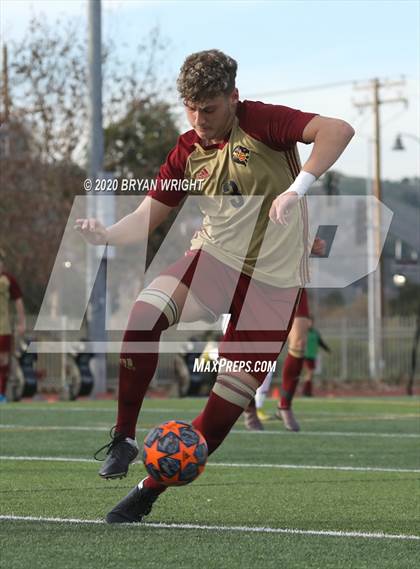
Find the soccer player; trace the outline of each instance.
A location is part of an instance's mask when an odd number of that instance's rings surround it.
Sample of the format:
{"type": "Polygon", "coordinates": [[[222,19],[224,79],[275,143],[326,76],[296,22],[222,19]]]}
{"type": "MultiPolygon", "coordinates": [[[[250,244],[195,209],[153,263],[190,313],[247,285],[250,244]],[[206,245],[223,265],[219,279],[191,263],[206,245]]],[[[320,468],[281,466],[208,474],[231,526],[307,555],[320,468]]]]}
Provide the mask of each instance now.
{"type": "Polygon", "coordinates": [[[4,250],[0,248],[0,402],[6,402],[6,392],[10,363],[13,342],[12,339],[12,326],[9,308],[11,300],[14,302],[17,316],[17,331],[19,335],[23,335],[26,327],[25,318],[25,313],[21,290],[15,278],[5,270],[5,263],[6,255],[4,250]]]}
{"type": "MultiPolygon", "coordinates": [[[[286,429],[293,432],[298,432],[300,427],[292,409],[292,403],[300,377],[304,362],[304,354],[311,322],[310,317],[308,298],[306,290],[303,290],[295,315],[292,327],[288,339],[288,352],[284,361],[282,371],[282,376],[281,395],[279,405],[275,415],[282,421],[286,429]]],[[[325,252],[325,241],[316,237],[312,249],[312,254],[321,255],[325,252]]]]}
{"type": "MultiPolygon", "coordinates": [[[[288,336],[288,352],[282,367],[282,381],[280,390],[281,394],[279,405],[275,413],[275,417],[283,421],[284,426],[288,430],[296,432],[300,430],[300,426],[295,417],[291,407],[294,396],[299,380],[304,360],[304,349],[306,345],[307,336],[307,332],[309,328],[309,320],[308,303],[306,290],[302,290],[296,310],[294,314],[293,323],[288,336]]],[[[245,425],[248,430],[264,430],[262,422],[266,417],[262,413],[262,408],[267,394],[271,385],[273,374],[269,373],[257,390],[255,399],[255,403],[253,400],[244,413],[244,419],[245,425]]]]}
{"type": "Polygon", "coordinates": [[[312,385],[314,370],[315,370],[319,348],[321,348],[328,353],[332,353],[330,349],[323,339],[320,333],[313,325],[314,321],[312,317],[310,319],[310,326],[308,333],[307,342],[304,357],[304,367],[307,371],[304,381],[302,390],[302,394],[307,397],[311,397],[313,394],[313,385],[312,385]]]}
{"type": "MultiPolygon", "coordinates": [[[[133,307],[123,341],[119,379],[118,412],[115,433],[100,474],[104,479],[124,476],[138,452],[135,436],[136,423],[142,402],[157,365],[159,337],[164,330],[181,320],[216,319],[221,313],[231,313],[231,319],[219,346],[219,354],[225,365],[221,368],[203,411],[191,422],[205,437],[210,455],[218,448],[251,400],[266,374],[261,363],[275,361],[286,339],[300,290],[307,280],[306,192],[314,181],[337,160],[354,134],[352,127],[342,120],[323,117],[282,106],[240,100],[235,83],[237,62],[218,50],[210,50],[189,55],[181,68],[177,84],[192,129],[180,136],[159,172],[157,188],[150,191],[136,210],[106,229],[97,219],[76,219],[76,227],[90,243],[117,245],[137,242],[147,237],[185,197],[185,192],[163,190],[165,179],[202,181],[200,206],[204,215],[203,226],[193,237],[190,250],[153,281],[139,296],[133,307]],[[312,152],[301,169],[296,147],[298,141],[313,144],[312,152]],[[250,372],[235,365],[250,362],[250,372]],[[143,353],[132,346],[143,346],[143,353]]],[[[154,502],[166,488],[148,475],[105,517],[109,523],[138,522],[149,513],[154,502]]]]}
{"type": "Polygon", "coordinates": [[[290,431],[297,432],[301,429],[292,409],[292,404],[303,366],[304,360],[304,354],[307,341],[307,336],[310,325],[307,292],[303,290],[296,312],[292,327],[288,339],[288,352],[284,361],[282,371],[282,381],[279,405],[275,414],[278,419],[282,420],[285,428],[290,431]]]}
{"type": "MultiPolygon", "coordinates": [[[[296,310],[294,315],[293,324],[288,337],[288,353],[283,364],[282,371],[281,396],[275,417],[281,420],[287,430],[298,432],[300,427],[291,408],[294,395],[297,387],[304,362],[304,352],[308,339],[308,333],[311,323],[309,312],[307,291],[303,290],[296,310]]],[[[269,373],[257,390],[255,399],[244,412],[245,427],[251,430],[264,430],[262,421],[270,419],[262,409],[267,394],[271,385],[273,374],[269,373]]],[[[316,236],[311,251],[312,255],[324,255],[326,242],[316,236]]]]}

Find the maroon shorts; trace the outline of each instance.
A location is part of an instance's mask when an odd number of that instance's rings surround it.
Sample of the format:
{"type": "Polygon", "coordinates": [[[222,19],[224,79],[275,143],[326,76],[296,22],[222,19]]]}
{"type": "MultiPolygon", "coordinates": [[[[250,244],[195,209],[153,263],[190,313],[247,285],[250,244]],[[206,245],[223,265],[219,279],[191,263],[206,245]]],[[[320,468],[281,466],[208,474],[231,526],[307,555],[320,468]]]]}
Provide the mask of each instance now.
{"type": "Polygon", "coordinates": [[[221,262],[205,251],[188,251],[185,255],[160,274],[174,276],[189,287],[194,297],[206,310],[213,320],[217,320],[220,314],[230,313],[231,317],[226,331],[221,340],[219,347],[219,355],[229,360],[249,362],[252,371],[246,370],[262,383],[268,370],[258,371],[258,367],[265,367],[258,362],[269,362],[276,361],[290,330],[300,292],[300,288],[279,288],[259,282],[221,262]]]}
{"type": "Polygon", "coordinates": [[[306,289],[302,289],[301,295],[297,307],[295,315],[295,317],[299,317],[310,318],[309,307],[308,297],[306,289]]]}
{"type": "Polygon", "coordinates": [[[10,353],[12,348],[12,335],[0,335],[0,353],[10,353]]]}
{"type": "Polygon", "coordinates": [[[305,367],[310,370],[315,370],[316,366],[316,360],[311,358],[305,358],[304,361],[304,367],[305,367]]]}

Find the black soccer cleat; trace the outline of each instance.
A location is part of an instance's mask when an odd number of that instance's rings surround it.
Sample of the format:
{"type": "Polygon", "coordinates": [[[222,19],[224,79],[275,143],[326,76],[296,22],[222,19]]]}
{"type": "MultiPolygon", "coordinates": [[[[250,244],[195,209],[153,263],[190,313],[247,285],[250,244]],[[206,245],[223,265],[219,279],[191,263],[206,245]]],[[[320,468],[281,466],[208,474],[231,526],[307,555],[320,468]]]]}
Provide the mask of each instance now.
{"type": "Polygon", "coordinates": [[[154,503],[159,496],[160,493],[155,490],[143,487],[143,480],[136,486],[106,515],[106,522],[110,524],[119,523],[139,523],[142,521],[143,517],[149,514],[154,503]]]}
{"type": "Polygon", "coordinates": [[[103,478],[108,479],[122,478],[127,476],[129,464],[135,460],[139,451],[136,441],[116,432],[112,433],[111,429],[111,434],[112,440],[108,443],[96,451],[94,458],[98,460],[97,456],[102,450],[107,449],[105,461],[98,474],[103,478]]]}

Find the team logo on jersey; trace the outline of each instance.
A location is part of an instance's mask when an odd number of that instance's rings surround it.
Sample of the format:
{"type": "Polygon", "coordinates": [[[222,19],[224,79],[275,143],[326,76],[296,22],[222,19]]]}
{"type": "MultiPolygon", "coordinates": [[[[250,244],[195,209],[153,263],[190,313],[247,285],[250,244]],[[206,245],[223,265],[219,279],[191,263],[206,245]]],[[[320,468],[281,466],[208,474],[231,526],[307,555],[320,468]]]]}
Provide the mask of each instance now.
{"type": "Polygon", "coordinates": [[[239,145],[237,145],[233,150],[232,157],[233,161],[239,164],[246,166],[248,162],[250,151],[246,147],[239,145]]]}
{"type": "Polygon", "coordinates": [[[201,180],[203,180],[209,177],[210,173],[207,169],[207,168],[203,167],[198,173],[196,177],[196,179],[201,180]]]}

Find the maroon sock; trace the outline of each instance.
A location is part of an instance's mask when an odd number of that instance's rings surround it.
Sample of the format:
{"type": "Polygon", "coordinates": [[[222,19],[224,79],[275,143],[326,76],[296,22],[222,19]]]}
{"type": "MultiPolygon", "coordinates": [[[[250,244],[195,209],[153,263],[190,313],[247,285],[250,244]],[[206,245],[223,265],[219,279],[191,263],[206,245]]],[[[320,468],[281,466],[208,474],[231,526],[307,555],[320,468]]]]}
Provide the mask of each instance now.
{"type": "Polygon", "coordinates": [[[212,392],[211,392],[206,405],[202,413],[195,418],[192,423],[202,434],[206,440],[208,448],[209,455],[213,453],[223,441],[244,410],[237,405],[231,403],[212,392]]]}
{"type": "Polygon", "coordinates": [[[0,393],[1,395],[5,395],[7,383],[8,375],[8,366],[0,366],[0,393]]]}
{"type": "Polygon", "coordinates": [[[297,358],[289,353],[288,353],[283,365],[280,407],[282,409],[290,409],[295,392],[299,381],[299,377],[304,363],[304,358],[297,358]]]}
{"type": "Polygon", "coordinates": [[[129,324],[124,336],[120,358],[118,404],[118,414],[116,428],[117,432],[134,439],[138,415],[146,392],[155,372],[158,361],[158,352],[160,335],[169,325],[167,318],[156,307],[138,300],[134,306],[130,315],[129,324]],[[140,345],[144,342],[151,343],[151,350],[146,353],[130,351],[130,346],[126,345],[129,341],[140,345]],[[144,329],[150,321],[150,329],[144,329]],[[142,328],[141,330],[136,330],[136,325],[142,328]]]}
{"type": "MultiPolygon", "coordinates": [[[[192,423],[202,434],[206,440],[208,448],[208,455],[212,454],[224,440],[243,411],[241,407],[233,404],[211,392],[206,405],[202,413],[195,418],[192,423]]],[[[144,487],[156,489],[162,492],[167,488],[157,482],[149,476],[144,481],[144,487]]]]}

